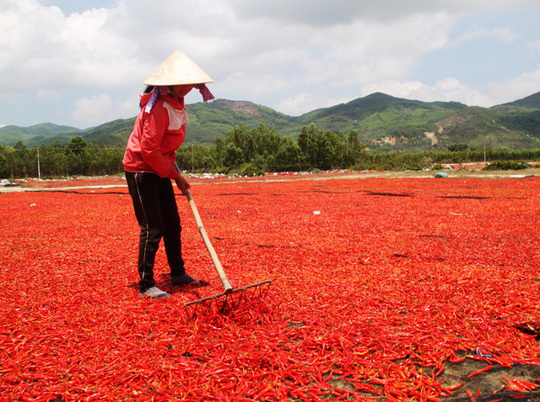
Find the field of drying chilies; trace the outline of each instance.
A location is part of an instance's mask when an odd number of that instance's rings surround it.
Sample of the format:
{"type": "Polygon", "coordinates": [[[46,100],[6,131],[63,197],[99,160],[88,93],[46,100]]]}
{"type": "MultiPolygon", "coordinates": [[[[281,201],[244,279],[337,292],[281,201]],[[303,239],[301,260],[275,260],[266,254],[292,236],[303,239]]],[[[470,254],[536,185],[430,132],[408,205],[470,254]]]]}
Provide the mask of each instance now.
{"type": "Polygon", "coordinates": [[[207,232],[234,287],[274,279],[265,298],[254,298],[226,313],[211,310],[189,320],[183,304],[223,291],[183,195],[176,195],[183,224],[184,258],[191,274],[209,282],[209,286],[192,288],[171,285],[164,250],[158,252],[155,271],[159,287],[173,294],[170,299],[152,300],[138,296],[136,264],[138,229],[125,183],[113,183],[113,187],[84,187],[98,181],[85,182],[77,189],[52,185],[42,191],[0,192],[0,256],[0,400],[63,401],[89,400],[194,401],[440,400],[459,398],[494,400],[510,395],[538,398],[540,387],[540,230],[540,178],[532,177],[497,179],[461,178],[352,178],[271,180],[267,178],[192,182],[192,191],[207,232]]]}

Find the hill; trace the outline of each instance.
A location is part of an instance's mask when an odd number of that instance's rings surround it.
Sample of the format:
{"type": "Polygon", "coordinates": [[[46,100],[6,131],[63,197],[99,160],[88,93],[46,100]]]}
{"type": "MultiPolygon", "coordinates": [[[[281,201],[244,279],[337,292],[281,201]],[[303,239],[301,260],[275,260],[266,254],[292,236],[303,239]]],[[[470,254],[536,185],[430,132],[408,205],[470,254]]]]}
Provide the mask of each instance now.
{"type": "Polygon", "coordinates": [[[0,144],[13,145],[19,141],[21,141],[26,144],[38,145],[42,143],[47,143],[47,139],[57,137],[67,133],[71,135],[78,135],[82,130],[73,127],[56,125],[51,123],[43,123],[27,127],[22,127],[10,125],[0,128],[0,144]]]}
{"type": "MultiPolygon", "coordinates": [[[[361,141],[371,149],[379,152],[396,150],[400,151],[445,150],[448,145],[461,144],[479,148],[486,144],[492,148],[508,147],[514,149],[540,148],[540,92],[519,100],[490,108],[472,107],[456,102],[425,102],[394,97],[381,93],[376,93],[342,104],[315,110],[297,117],[285,115],[267,107],[250,102],[219,99],[209,103],[198,103],[187,105],[189,117],[187,144],[213,144],[217,136],[224,137],[235,125],[244,124],[249,130],[263,124],[281,134],[296,137],[304,127],[309,127],[313,122],[319,130],[348,133],[354,131],[358,132],[361,141]]],[[[19,140],[29,147],[56,142],[67,143],[73,136],[80,136],[90,143],[124,146],[136,118],[117,120],[84,130],[47,123],[26,128],[13,126],[0,127],[0,144],[14,145],[19,140]]]]}
{"type": "Polygon", "coordinates": [[[540,92],[534,94],[519,100],[501,105],[500,106],[496,106],[495,108],[506,107],[519,107],[533,109],[540,109],[540,92]]]}
{"type": "Polygon", "coordinates": [[[540,138],[540,92],[516,101],[493,107],[492,109],[496,114],[496,120],[503,126],[511,132],[521,133],[523,135],[534,138],[537,140],[540,138]]]}
{"type": "Polygon", "coordinates": [[[459,111],[467,108],[467,106],[454,102],[434,102],[430,103],[393,97],[382,93],[376,93],[347,103],[309,113],[299,118],[303,126],[312,121],[320,128],[327,129],[336,132],[349,132],[353,130],[358,132],[362,141],[371,148],[382,150],[398,149],[403,150],[415,150],[432,148],[441,142],[437,137],[443,133],[439,122],[455,114],[459,111]]]}
{"type": "Polygon", "coordinates": [[[253,128],[261,124],[274,129],[282,134],[289,134],[283,130],[290,125],[294,118],[278,112],[270,108],[245,101],[232,101],[223,99],[219,99],[209,103],[202,102],[186,106],[188,110],[189,121],[187,129],[189,138],[187,142],[191,142],[204,144],[213,143],[218,136],[225,137],[228,132],[237,125],[243,124],[248,128],[253,128]]]}

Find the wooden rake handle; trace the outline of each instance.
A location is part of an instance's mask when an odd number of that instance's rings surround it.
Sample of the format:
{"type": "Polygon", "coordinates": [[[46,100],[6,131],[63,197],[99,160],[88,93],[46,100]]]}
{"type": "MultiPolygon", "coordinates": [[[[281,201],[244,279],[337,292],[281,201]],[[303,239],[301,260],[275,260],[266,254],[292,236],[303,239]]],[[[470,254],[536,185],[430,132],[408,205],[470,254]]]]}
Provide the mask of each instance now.
{"type": "Polygon", "coordinates": [[[224,288],[225,293],[231,293],[233,289],[229,282],[225,272],[214,249],[212,244],[208,236],[204,227],[191,193],[189,189],[185,189],[185,194],[187,198],[194,217],[199,231],[201,235],[212,260],[215,269],[218,274],[224,288]]]}

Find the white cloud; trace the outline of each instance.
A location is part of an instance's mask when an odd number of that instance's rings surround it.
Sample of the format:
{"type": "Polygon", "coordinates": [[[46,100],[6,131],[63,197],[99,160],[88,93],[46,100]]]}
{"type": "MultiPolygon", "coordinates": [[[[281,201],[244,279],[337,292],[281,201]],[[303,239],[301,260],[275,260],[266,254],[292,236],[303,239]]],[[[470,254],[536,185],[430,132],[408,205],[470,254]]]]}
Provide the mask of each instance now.
{"type": "Polygon", "coordinates": [[[539,63],[537,70],[524,73],[517,77],[501,83],[494,83],[490,84],[487,91],[493,101],[493,104],[498,104],[510,102],[526,97],[539,91],[540,89],[540,65],[539,63]]]}
{"type": "Polygon", "coordinates": [[[424,85],[414,91],[411,92],[411,97],[425,100],[436,101],[455,101],[463,103],[467,105],[487,107],[491,106],[489,98],[478,91],[463,84],[457,79],[453,77],[447,77],[436,82],[436,85],[432,87],[424,85]]]}
{"type": "Polygon", "coordinates": [[[324,108],[351,101],[354,98],[342,98],[340,99],[330,98],[326,96],[322,97],[306,92],[302,92],[293,96],[280,100],[278,104],[273,107],[277,110],[289,115],[300,115],[308,111],[312,111],[317,109],[324,108]]]}
{"type": "MultiPolygon", "coordinates": [[[[418,57],[426,52],[443,47],[448,41],[446,34],[454,19],[443,13],[435,15],[419,14],[384,24],[376,21],[355,21],[349,24],[330,26],[318,29],[308,26],[292,24],[279,29],[266,30],[259,28],[260,35],[240,39],[251,52],[247,52],[215,82],[216,94],[224,93],[228,96],[251,94],[250,100],[267,99],[262,103],[272,106],[285,113],[293,115],[304,113],[316,108],[342,102],[361,95],[360,89],[368,84],[406,78],[415,64],[418,57]]],[[[253,28],[241,27],[238,29],[248,31],[253,28]]]]}
{"type": "Polygon", "coordinates": [[[476,90],[462,83],[454,77],[447,77],[438,81],[435,85],[430,86],[418,81],[407,81],[403,82],[395,81],[391,81],[383,83],[379,83],[375,86],[367,86],[363,88],[363,92],[367,94],[378,91],[386,93],[390,95],[402,98],[415,99],[426,101],[451,101],[460,102],[469,105],[481,106],[486,107],[491,106],[489,98],[476,90]]]}
{"type": "Polygon", "coordinates": [[[56,7],[43,7],[37,1],[29,0],[22,1],[0,0],[6,6],[0,13],[0,18],[3,22],[0,28],[0,54],[2,61],[0,68],[0,91],[10,91],[14,89],[28,89],[51,90],[71,87],[75,85],[114,86],[123,85],[138,76],[132,72],[142,65],[133,57],[137,50],[136,42],[119,34],[118,29],[121,13],[118,9],[92,9],[81,14],[75,13],[66,16],[56,7]]]}
{"type": "Polygon", "coordinates": [[[71,116],[74,121],[88,125],[94,125],[103,123],[113,119],[113,103],[111,97],[107,94],[100,94],[102,95],[95,96],[89,99],[87,98],[81,98],[76,103],[76,109],[71,116]]]}
{"type": "MultiPolygon", "coordinates": [[[[475,104],[487,104],[508,94],[520,93],[529,84],[528,92],[535,92],[536,73],[525,74],[515,66],[515,80],[496,85],[498,77],[494,77],[489,88],[477,86],[458,72],[431,70],[430,84],[415,75],[424,60],[435,53],[443,65],[446,50],[451,49],[454,58],[470,43],[481,37],[495,49],[497,44],[530,47],[527,69],[536,64],[539,55],[537,38],[526,36],[518,23],[505,21],[501,13],[528,8],[537,13],[539,9],[538,0],[431,0],[382,0],[378,1],[358,0],[276,0],[269,2],[246,0],[160,0],[159,6],[146,0],[117,0],[110,8],[93,8],[82,12],[84,1],[69,2],[71,11],[66,14],[56,7],[46,7],[38,0],[0,0],[0,114],[0,120],[6,121],[13,116],[13,103],[5,105],[17,96],[42,104],[52,99],[62,111],[55,114],[65,116],[75,105],[66,103],[75,96],[80,99],[71,117],[80,124],[98,124],[114,118],[129,117],[137,113],[138,98],[133,93],[142,89],[143,79],[175,49],[182,49],[217,81],[209,86],[216,97],[251,101],[278,108],[282,112],[293,115],[338,103],[379,91],[402,97],[414,96],[429,100],[455,100],[475,104]],[[484,21],[497,14],[500,19],[492,24],[484,21]]],[[[483,60],[473,60],[463,51],[463,63],[474,63],[475,71],[483,71],[483,60]]]]}
{"type": "Polygon", "coordinates": [[[499,11],[522,6],[535,5],[535,0],[514,0],[510,2],[506,0],[432,0],[428,1],[422,0],[379,0],[375,1],[367,0],[296,0],[292,2],[288,0],[258,1],[248,0],[231,0],[230,2],[237,14],[242,18],[271,19],[275,21],[282,21],[300,23],[319,27],[337,24],[346,24],[359,19],[374,19],[386,22],[391,20],[405,18],[418,13],[436,13],[442,11],[457,15],[482,12],[486,13],[499,11]]]}
{"type": "Polygon", "coordinates": [[[536,39],[528,41],[527,46],[534,55],[540,54],[540,39],[536,39]]]}
{"type": "Polygon", "coordinates": [[[139,110],[139,94],[130,97],[124,100],[116,101],[107,93],[103,93],[89,98],[82,98],[76,101],[75,106],[75,110],[71,115],[73,120],[86,125],[98,125],[108,121],[123,118],[130,118],[136,116],[139,110]]]}
{"type": "Polygon", "coordinates": [[[456,40],[451,45],[456,46],[470,40],[482,38],[494,39],[503,43],[510,43],[515,41],[519,39],[521,35],[517,33],[506,27],[500,28],[490,29],[475,27],[473,29],[464,33],[456,40]]]}
{"type": "Polygon", "coordinates": [[[139,95],[135,95],[123,101],[120,101],[115,109],[115,113],[117,116],[117,118],[130,118],[136,115],[139,111],[139,107],[138,107],[140,99],[139,95]]]}
{"type": "Polygon", "coordinates": [[[42,102],[53,101],[57,101],[62,99],[62,95],[58,91],[44,90],[41,90],[37,91],[36,99],[42,102]]]}

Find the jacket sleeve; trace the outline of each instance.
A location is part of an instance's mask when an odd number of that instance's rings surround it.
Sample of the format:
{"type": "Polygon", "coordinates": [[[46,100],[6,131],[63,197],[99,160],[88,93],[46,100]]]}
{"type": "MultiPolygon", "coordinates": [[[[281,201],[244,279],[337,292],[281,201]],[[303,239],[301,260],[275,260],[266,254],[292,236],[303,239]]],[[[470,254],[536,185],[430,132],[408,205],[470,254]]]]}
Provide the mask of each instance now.
{"type": "Polygon", "coordinates": [[[175,179],[180,175],[175,168],[174,163],[163,155],[161,147],[162,140],[169,123],[169,117],[167,111],[162,107],[156,105],[149,114],[145,114],[143,118],[143,124],[141,138],[141,155],[144,160],[160,177],[175,179]]]}

